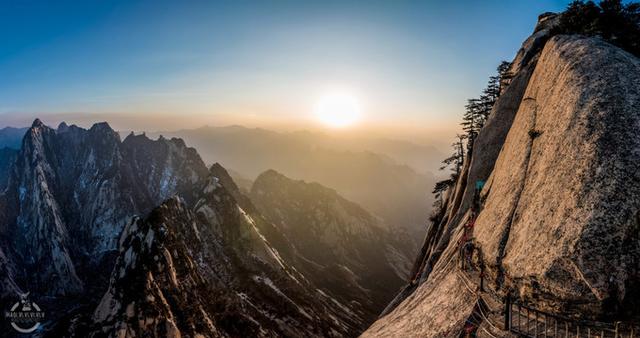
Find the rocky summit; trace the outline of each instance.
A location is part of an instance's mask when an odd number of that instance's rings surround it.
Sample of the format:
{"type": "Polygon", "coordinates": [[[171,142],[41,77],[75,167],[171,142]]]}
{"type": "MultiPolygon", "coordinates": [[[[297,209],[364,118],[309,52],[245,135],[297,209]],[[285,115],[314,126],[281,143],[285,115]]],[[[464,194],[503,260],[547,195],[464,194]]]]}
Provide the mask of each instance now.
{"type": "Polygon", "coordinates": [[[59,295],[80,294],[96,275],[94,269],[111,269],[109,256],[114,254],[122,228],[133,215],[146,212],[174,193],[191,190],[202,182],[208,173],[207,168],[193,149],[189,149],[177,139],[153,141],[141,136],[130,136],[122,142],[118,134],[105,123],[99,123],[87,130],[79,127],[62,125],[56,130],[36,119],[26,135],[9,171],[7,187],[2,195],[2,240],[14,263],[22,267],[14,277],[25,289],[53,296],[59,295]],[[148,144],[132,141],[144,138],[148,144]]]}

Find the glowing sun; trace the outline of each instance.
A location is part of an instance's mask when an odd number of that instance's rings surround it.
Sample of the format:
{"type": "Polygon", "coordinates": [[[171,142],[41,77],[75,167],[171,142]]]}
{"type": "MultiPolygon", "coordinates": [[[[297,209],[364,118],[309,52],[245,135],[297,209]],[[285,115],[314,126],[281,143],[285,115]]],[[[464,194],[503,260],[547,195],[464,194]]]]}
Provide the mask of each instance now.
{"type": "Polygon", "coordinates": [[[340,92],[334,92],[322,96],[316,104],[314,111],[316,118],[325,125],[334,128],[343,128],[352,125],[360,119],[361,115],[361,108],[357,99],[348,93],[340,92]]]}

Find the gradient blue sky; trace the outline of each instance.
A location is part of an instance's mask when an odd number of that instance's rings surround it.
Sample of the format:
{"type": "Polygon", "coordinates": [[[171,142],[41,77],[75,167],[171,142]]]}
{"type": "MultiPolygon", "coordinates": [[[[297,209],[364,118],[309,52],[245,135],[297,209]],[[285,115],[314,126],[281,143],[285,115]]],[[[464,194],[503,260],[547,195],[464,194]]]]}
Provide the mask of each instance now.
{"type": "Polygon", "coordinates": [[[124,116],[173,115],[190,116],[165,127],[182,127],[188,124],[209,123],[222,115],[230,122],[244,123],[249,118],[293,121],[306,119],[311,113],[313,105],[324,91],[337,87],[346,88],[361,100],[366,122],[387,124],[405,124],[435,129],[454,129],[467,98],[477,96],[501,59],[512,59],[522,41],[531,33],[539,13],[563,10],[568,2],[551,0],[518,1],[162,1],[60,1],[0,0],[0,125],[17,124],[36,116],[58,115],[66,113],[124,116]]]}

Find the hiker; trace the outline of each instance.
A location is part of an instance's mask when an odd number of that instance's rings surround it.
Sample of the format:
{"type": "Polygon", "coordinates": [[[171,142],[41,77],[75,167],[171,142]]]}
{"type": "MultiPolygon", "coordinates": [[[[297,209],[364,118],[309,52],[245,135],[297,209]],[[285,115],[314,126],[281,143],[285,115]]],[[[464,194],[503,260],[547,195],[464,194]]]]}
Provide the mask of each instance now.
{"type": "Polygon", "coordinates": [[[472,267],[472,256],[473,254],[474,246],[472,241],[468,241],[465,245],[464,250],[464,255],[467,267],[472,267]]]}

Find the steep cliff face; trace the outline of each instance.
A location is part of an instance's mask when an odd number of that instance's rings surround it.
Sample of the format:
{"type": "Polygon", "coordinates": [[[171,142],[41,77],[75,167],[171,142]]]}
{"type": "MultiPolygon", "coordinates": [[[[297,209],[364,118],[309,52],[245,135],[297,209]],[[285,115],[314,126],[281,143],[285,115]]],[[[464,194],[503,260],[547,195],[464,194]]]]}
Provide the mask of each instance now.
{"type": "Polygon", "coordinates": [[[98,123],[88,130],[63,123],[55,130],[36,120],[24,136],[22,147],[13,160],[6,190],[0,194],[1,239],[6,255],[23,267],[21,274],[14,277],[27,289],[52,295],[76,294],[83,291],[83,283],[101,274],[93,273],[96,268],[110,270],[109,256],[117,250],[117,241],[124,226],[133,215],[146,212],[174,193],[182,194],[185,198],[201,184],[207,174],[207,168],[193,149],[188,149],[181,140],[147,140],[142,144],[120,140],[119,135],[105,123],[98,123]]]}
{"type": "Polygon", "coordinates": [[[366,332],[364,336],[456,336],[472,312],[476,300],[454,263],[468,219],[477,217],[471,235],[485,269],[485,286],[501,296],[508,294],[539,309],[586,319],[637,319],[640,315],[637,304],[640,263],[640,245],[638,231],[640,227],[640,141],[637,136],[640,129],[640,59],[599,39],[576,36],[551,36],[555,16],[543,16],[534,36],[526,41],[513,63],[514,78],[504,90],[474,145],[472,153],[456,186],[449,192],[446,212],[441,223],[432,225],[414,269],[417,283],[406,288],[380,319],[366,332]],[[480,180],[487,182],[477,196],[475,185],[480,180]],[[472,210],[475,196],[479,205],[472,210]]]}
{"type": "Polygon", "coordinates": [[[640,129],[640,59],[600,40],[558,35],[547,42],[491,176],[487,181],[484,210],[480,213],[476,224],[478,242],[487,258],[502,265],[495,268],[506,277],[504,288],[517,289],[520,297],[552,295],[547,306],[563,307],[582,303],[581,312],[592,311],[594,315],[604,313],[603,301],[612,296],[623,308],[636,308],[640,252],[638,232],[640,225],[640,140],[637,136],[640,129]]]}
{"type": "Polygon", "coordinates": [[[395,232],[358,205],[343,198],[335,191],[319,184],[293,180],[273,170],[269,170],[259,176],[254,183],[250,196],[260,212],[268,220],[274,224],[291,240],[296,254],[292,259],[296,268],[301,271],[325,292],[362,313],[368,321],[374,319],[390,299],[398,290],[407,277],[410,266],[410,257],[414,251],[406,233],[395,232]]]}

